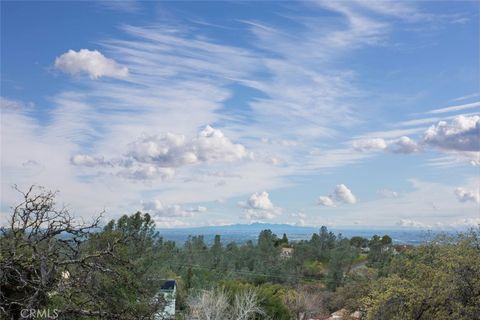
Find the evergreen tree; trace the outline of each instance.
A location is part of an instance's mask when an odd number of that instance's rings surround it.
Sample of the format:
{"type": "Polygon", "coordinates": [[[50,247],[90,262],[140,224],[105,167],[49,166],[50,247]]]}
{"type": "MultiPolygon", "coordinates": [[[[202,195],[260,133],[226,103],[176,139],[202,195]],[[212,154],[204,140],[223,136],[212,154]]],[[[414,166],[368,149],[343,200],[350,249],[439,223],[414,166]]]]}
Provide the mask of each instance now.
{"type": "Polygon", "coordinates": [[[220,266],[222,258],[223,252],[223,248],[221,243],[221,239],[220,235],[215,235],[214,240],[214,242],[210,249],[211,255],[212,266],[215,270],[216,269],[220,266]]]}

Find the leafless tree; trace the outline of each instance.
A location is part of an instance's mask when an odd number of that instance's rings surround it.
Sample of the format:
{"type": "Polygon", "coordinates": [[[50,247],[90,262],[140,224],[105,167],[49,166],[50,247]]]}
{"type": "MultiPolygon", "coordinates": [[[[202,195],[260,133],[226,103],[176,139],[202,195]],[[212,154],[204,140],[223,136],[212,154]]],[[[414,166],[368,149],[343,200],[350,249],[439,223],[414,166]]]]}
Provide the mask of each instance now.
{"type": "Polygon", "coordinates": [[[244,290],[238,294],[234,296],[234,301],[231,312],[232,316],[231,320],[248,320],[253,319],[257,315],[263,315],[265,314],[263,310],[259,305],[260,301],[256,293],[252,290],[244,290]]]}
{"type": "Polygon", "coordinates": [[[248,320],[253,319],[258,315],[263,315],[265,314],[259,304],[260,302],[256,293],[252,290],[245,290],[234,296],[232,303],[226,291],[221,290],[205,290],[189,299],[188,303],[190,311],[190,315],[189,319],[202,320],[248,320]]]}
{"type": "Polygon", "coordinates": [[[228,311],[229,307],[228,298],[224,291],[210,290],[203,290],[202,292],[193,297],[189,299],[188,303],[190,310],[190,315],[192,319],[205,320],[227,320],[226,316],[228,315],[228,311]]]}
{"type": "Polygon", "coordinates": [[[57,209],[55,202],[56,193],[32,185],[26,193],[15,187],[22,197],[21,203],[15,206],[6,226],[0,228],[0,314],[2,318],[19,319],[21,309],[36,309],[45,308],[52,296],[59,295],[66,303],[59,312],[64,315],[90,316],[97,317],[109,317],[104,311],[91,308],[95,303],[95,294],[91,294],[85,286],[96,273],[115,273],[105,261],[105,257],[123,263],[115,253],[116,245],[125,240],[119,237],[110,239],[100,250],[81,250],[84,243],[99,226],[101,217],[101,213],[89,223],[76,220],[65,207],[57,209]]]}
{"type": "Polygon", "coordinates": [[[324,306],[323,298],[321,292],[314,290],[307,290],[307,288],[300,287],[295,290],[290,291],[289,293],[285,295],[284,302],[286,306],[290,309],[295,316],[295,320],[301,320],[308,319],[309,317],[328,314],[324,306]]]}

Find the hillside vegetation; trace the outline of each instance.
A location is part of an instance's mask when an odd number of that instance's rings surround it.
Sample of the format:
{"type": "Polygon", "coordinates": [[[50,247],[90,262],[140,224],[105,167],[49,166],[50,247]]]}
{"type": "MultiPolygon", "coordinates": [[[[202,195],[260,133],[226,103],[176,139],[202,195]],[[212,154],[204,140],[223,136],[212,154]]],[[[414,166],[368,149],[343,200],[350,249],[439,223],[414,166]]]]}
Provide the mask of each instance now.
{"type": "Polygon", "coordinates": [[[178,287],[176,305],[178,319],[325,319],[333,312],[344,308],[348,315],[357,310],[363,319],[480,319],[480,243],[479,230],[472,230],[454,237],[442,236],[416,247],[396,246],[388,235],[366,239],[359,237],[348,238],[333,234],[324,226],[307,241],[290,242],[287,235],[277,236],[267,229],[259,233],[258,240],[239,245],[235,243],[223,244],[219,235],[211,246],[206,245],[202,236],[192,236],[183,245],[163,240],[149,214],[140,212],[111,221],[101,226],[100,218],[86,224],[73,218],[65,208],[58,208],[55,203],[55,194],[41,189],[33,188],[23,194],[25,200],[13,209],[8,224],[0,232],[0,312],[5,319],[19,319],[22,309],[56,309],[59,319],[150,319],[162,309],[165,303],[157,293],[164,279],[175,279],[178,287]],[[286,256],[284,248],[293,248],[286,256]]]}

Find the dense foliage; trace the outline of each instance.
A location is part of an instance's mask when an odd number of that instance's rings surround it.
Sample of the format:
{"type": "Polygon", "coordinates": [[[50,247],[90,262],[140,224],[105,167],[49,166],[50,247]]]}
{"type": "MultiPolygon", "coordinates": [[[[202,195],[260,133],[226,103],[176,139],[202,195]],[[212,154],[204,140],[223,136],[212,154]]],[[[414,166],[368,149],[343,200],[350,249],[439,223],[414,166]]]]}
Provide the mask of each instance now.
{"type": "Polygon", "coordinates": [[[401,255],[395,256],[388,266],[387,275],[372,284],[370,293],[363,299],[369,319],[480,319],[480,241],[479,232],[473,232],[455,237],[440,237],[431,242],[409,251],[401,255]]]}

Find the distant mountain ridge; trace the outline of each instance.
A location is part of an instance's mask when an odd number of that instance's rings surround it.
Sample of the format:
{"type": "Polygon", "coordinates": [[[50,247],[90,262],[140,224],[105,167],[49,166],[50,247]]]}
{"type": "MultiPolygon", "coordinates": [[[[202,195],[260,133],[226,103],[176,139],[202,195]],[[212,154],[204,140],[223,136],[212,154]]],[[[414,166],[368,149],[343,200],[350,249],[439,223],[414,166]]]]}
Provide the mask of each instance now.
{"type": "Polygon", "coordinates": [[[246,232],[244,231],[250,232],[257,231],[259,232],[266,229],[270,229],[274,233],[278,230],[292,231],[299,232],[297,231],[308,232],[318,232],[319,228],[315,227],[301,226],[292,225],[288,224],[279,224],[257,223],[250,224],[235,224],[227,225],[211,226],[189,227],[172,228],[166,229],[158,228],[159,231],[177,232],[182,233],[192,231],[196,234],[203,231],[210,232],[218,231],[225,232],[246,232]]]}
{"type": "MultiPolygon", "coordinates": [[[[208,244],[212,242],[215,235],[220,235],[224,243],[233,241],[239,243],[243,243],[249,240],[255,241],[262,230],[269,229],[280,237],[285,233],[290,240],[298,241],[310,239],[313,233],[318,233],[321,227],[301,226],[285,224],[253,223],[251,224],[237,224],[217,226],[186,227],[169,229],[163,228],[157,229],[162,237],[167,240],[171,240],[176,242],[182,244],[191,236],[203,235],[206,243],[208,244]]],[[[327,229],[337,234],[341,233],[344,237],[361,236],[367,238],[371,238],[374,234],[381,235],[387,234],[391,236],[396,243],[402,243],[417,244],[429,239],[437,233],[420,230],[413,230],[386,228],[364,228],[330,227],[327,229]]]]}

